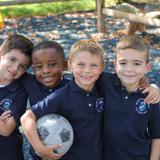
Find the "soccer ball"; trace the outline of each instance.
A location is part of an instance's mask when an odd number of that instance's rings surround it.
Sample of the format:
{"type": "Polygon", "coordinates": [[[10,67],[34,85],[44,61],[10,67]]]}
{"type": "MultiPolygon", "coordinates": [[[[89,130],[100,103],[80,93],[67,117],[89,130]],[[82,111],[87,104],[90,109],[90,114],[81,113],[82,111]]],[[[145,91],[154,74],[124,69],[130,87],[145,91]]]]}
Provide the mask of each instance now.
{"type": "Polygon", "coordinates": [[[62,153],[64,154],[68,151],[71,146],[73,142],[74,136],[72,127],[68,120],[62,116],[57,114],[49,114],[47,115],[46,115],[37,120],[37,127],[38,133],[43,144],[48,146],[57,144],[61,144],[60,148],[57,148],[57,149],[53,151],[57,153],[62,153]]]}

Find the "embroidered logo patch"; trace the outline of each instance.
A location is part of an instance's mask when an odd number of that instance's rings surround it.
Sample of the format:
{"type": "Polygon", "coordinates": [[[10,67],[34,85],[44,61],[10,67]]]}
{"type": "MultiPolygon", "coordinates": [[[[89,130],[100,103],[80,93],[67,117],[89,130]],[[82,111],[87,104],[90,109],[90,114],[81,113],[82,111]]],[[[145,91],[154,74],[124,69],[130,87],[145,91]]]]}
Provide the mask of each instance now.
{"type": "Polygon", "coordinates": [[[12,101],[9,99],[3,99],[0,103],[0,108],[4,111],[6,111],[10,109],[12,105],[12,101]]]}
{"type": "Polygon", "coordinates": [[[99,112],[103,112],[104,110],[104,98],[98,98],[96,101],[96,110],[99,112]]]}
{"type": "Polygon", "coordinates": [[[144,103],[144,99],[142,98],[141,98],[137,100],[136,105],[136,111],[140,114],[146,114],[148,112],[149,106],[148,104],[144,103]]]}

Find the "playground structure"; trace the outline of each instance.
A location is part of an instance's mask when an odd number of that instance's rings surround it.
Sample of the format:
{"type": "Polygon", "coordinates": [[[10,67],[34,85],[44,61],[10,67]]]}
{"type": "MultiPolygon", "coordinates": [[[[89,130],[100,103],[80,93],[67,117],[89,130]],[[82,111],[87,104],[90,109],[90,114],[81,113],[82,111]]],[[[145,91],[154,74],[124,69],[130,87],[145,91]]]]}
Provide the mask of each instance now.
{"type": "MultiPolygon", "coordinates": [[[[152,26],[159,27],[160,25],[160,18],[159,20],[160,14],[160,8],[157,10],[147,12],[145,11],[141,12],[138,8],[134,7],[134,5],[129,5],[129,4],[125,6],[123,4],[119,7],[111,8],[105,8],[105,0],[95,0],[97,13],[97,24],[98,32],[101,33],[105,33],[106,29],[107,29],[105,26],[105,16],[110,16],[121,19],[126,19],[128,22],[128,26],[127,24],[126,30],[128,34],[133,34],[137,31],[135,30],[144,31],[145,31],[147,26],[152,26]]],[[[0,1],[0,6],[20,5],[25,4],[44,3],[69,1],[68,2],[73,0],[13,0],[11,1],[0,1]]],[[[0,28],[3,28],[4,26],[3,18],[1,14],[0,15],[0,28]]],[[[160,6],[160,2],[159,1],[157,2],[153,3],[148,7],[154,6],[160,6]]],[[[157,7],[152,7],[155,8],[157,7]]]]}
{"type": "MultiPolygon", "coordinates": [[[[105,0],[97,0],[97,9],[98,31],[101,33],[105,33],[106,28],[105,27],[105,15],[121,19],[124,19],[128,21],[127,29],[126,30],[128,34],[134,34],[137,30],[141,31],[145,31],[147,26],[151,26],[160,27],[160,18],[159,20],[160,14],[160,8],[158,9],[155,7],[160,6],[160,5],[159,1],[154,3],[148,4],[149,8],[155,9],[152,11],[145,11],[145,7],[143,10],[143,12],[141,12],[141,10],[135,7],[133,6],[135,5],[130,5],[128,4],[124,6],[123,4],[119,5],[121,7],[109,8],[105,8],[105,0]]],[[[139,5],[140,7],[140,4],[139,5]]]]}

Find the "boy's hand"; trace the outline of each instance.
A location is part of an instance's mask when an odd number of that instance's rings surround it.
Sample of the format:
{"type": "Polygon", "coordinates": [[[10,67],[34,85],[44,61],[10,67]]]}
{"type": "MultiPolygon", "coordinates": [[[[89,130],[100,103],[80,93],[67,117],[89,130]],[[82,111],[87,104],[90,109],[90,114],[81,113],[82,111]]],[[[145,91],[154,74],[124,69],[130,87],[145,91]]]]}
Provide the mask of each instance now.
{"type": "Polygon", "coordinates": [[[149,87],[149,83],[148,78],[144,76],[143,79],[142,77],[139,83],[139,89],[142,90],[143,90],[149,87]]]}
{"type": "Polygon", "coordinates": [[[141,92],[144,93],[148,93],[147,97],[144,99],[144,102],[148,104],[154,104],[160,102],[160,90],[158,86],[154,84],[150,84],[149,87],[148,87],[141,92]]]}
{"type": "Polygon", "coordinates": [[[3,112],[0,117],[0,118],[3,122],[7,122],[8,120],[12,115],[10,110],[6,110],[8,111],[3,112]]]}
{"type": "Polygon", "coordinates": [[[43,149],[42,147],[38,153],[38,155],[42,157],[43,159],[48,160],[55,160],[60,159],[63,155],[64,154],[59,154],[54,152],[54,150],[55,150],[61,146],[59,145],[55,145],[51,146],[43,146],[43,149]]]}

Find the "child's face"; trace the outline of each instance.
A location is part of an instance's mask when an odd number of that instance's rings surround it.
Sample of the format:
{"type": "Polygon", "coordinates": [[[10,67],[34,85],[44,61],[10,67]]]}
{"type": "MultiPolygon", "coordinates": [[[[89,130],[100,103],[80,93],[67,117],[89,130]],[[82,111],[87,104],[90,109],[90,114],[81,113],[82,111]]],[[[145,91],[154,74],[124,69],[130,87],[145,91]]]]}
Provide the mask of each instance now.
{"type": "Polygon", "coordinates": [[[46,86],[50,88],[54,87],[60,83],[62,75],[62,73],[65,68],[65,63],[63,62],[61,57],[54,48],[48,48],[46,49],[42,49],[38,50],[33,53],[32,58],[33,66],[36,78],[39,82],[46,86]]]}
{"type": "Polygon", "coordinates": [[[146,57],[145,53],[139,51],[134,49],[127,49],[123,50],[120,50],[117,54],[115,64],[115,69],[119,78],[121,79],[121,83],[127,88],[132,90],[137,89],[140,79],[150,70],[150,66],[149,63],[146,62],[146,57]]]}
{"type": "Polygon", "coordinates": [[[4,54],[5,55],[1,55],[0,60],[0,83],[3,84],[8,84],[17,79],[21,77],[29,66],[30,64],[30,58],[23,53],[18,50],[14,49],[10,51],[9,52],[4,54]]]}
{"type": "Polygon", "coordinates": [[[95,55],[93,55],[89,52],[85,51],[80,51],[76,56],[75,55],[71,61],[71,64],[69,64],[70,69],[73,73],[75,80],[75,81],[79,87],[87,91],[90,91],[93,87],[95,83],[95,82],[99,77],[104,68],[104,65],[101,58],[99,56],[95,55]]]}

